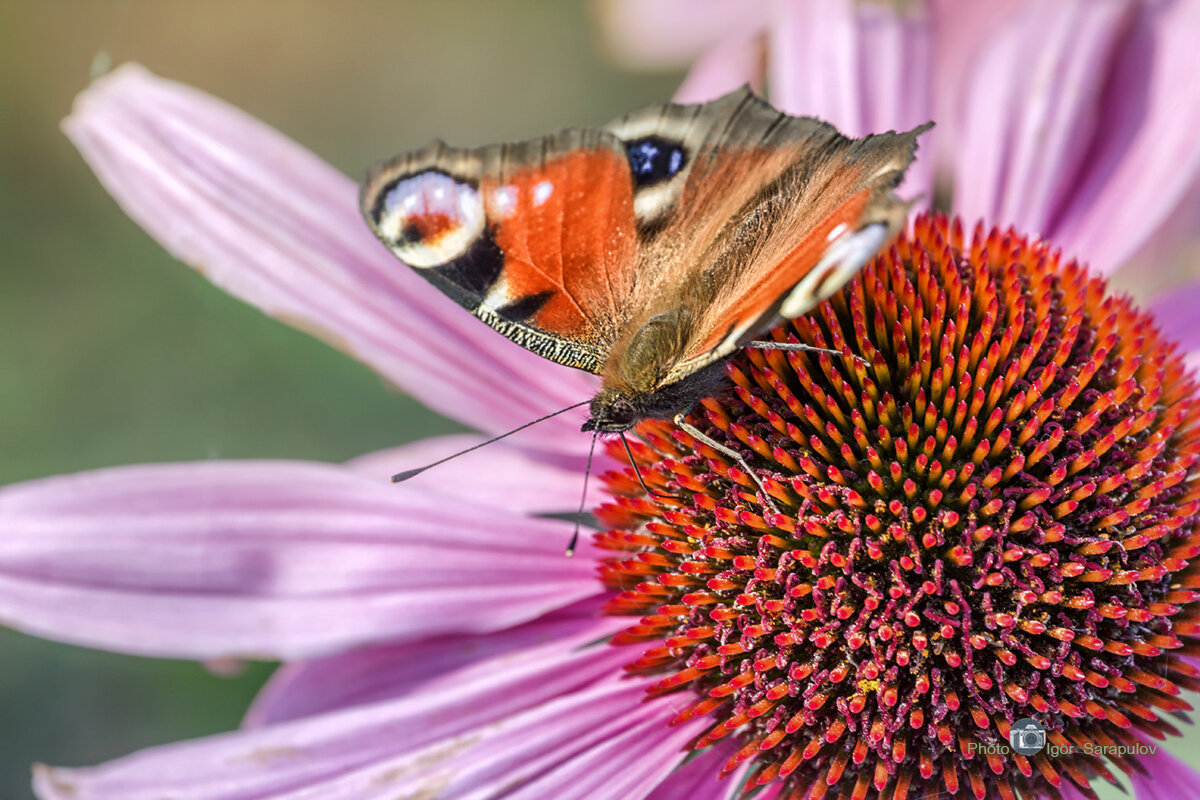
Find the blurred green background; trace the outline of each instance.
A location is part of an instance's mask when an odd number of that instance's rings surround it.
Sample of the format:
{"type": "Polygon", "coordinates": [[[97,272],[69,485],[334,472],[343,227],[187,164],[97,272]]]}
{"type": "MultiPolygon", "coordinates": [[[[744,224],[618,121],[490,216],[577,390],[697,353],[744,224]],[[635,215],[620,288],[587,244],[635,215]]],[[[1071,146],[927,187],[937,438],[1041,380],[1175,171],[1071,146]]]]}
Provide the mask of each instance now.
{"type": "MultiPolygon", "coordinates": [[[[372,373],[334,350],[227,297],[168,256],[121,213],[57,128],[100,52],[115,64],[131,60],[229,100],[292,136],[353,177],[381,158],[441,137],[461,146],[534,136],[567,124],[594,124],[671,94],[681,76],[624,73],[606,60],[586,3],[573,0],[428,0],[424,2],[248,2],[242,0],[172,3],[133,0],[83,3],[2,0],[0,18],[0,483],[130,462],[252,457],[340,460],[423,436],[455,430],[455,424],[386,389],[372,373]]],[[[29,763],[88,765],[153,744],[232,729],[272,667],[256,663],[234,678],[214,676],[197,664],[131,658],[58,645],[0,629],[0,800],[29,800],[29,763]]],[[[1197,731],[1169,748],[1196,763],[1197,731]]]]}
{"type": "MultiPolygon", "coordinates": [[[[130,462],[251,457],[339,460],[456,427],[410,400],[391,393],[366,367],[232,299],[162,252],[108,197],[57,127],[101,51],[116,64],[130,60],[224,98],[281,129],[353,177],[379,159],[441,137],[462,145],[535,136],[567,124],[599,124],[632,108],[669,97],[681,76],[624,73],[605,59],[587,3],[558,0],[442,0],[422,2],[56,2],[0,1],[0,459],[0,483],[130,462]]],[[[258,663],[235,678],[218,678],[196,664],[131,658],[58,645],[0,629],[0,800],[28,800],[30,762],[83,766],[146,746],[233,728],[271,667],[258,663]]]]}

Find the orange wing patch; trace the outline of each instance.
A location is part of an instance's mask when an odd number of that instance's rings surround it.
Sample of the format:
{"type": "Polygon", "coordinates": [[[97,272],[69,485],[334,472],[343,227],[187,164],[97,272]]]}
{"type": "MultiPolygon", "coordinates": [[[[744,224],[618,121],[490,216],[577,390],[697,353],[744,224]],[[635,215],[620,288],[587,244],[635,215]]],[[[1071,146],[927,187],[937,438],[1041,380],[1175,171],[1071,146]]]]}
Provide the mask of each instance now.
{"type": "Polygon", "coordinates": [[[619,153],[606,150],[573,151],[501,178],[482,181],[481,189],[488,218],[493,221],[496,243],[505,256],[504,270],[494,294],[485,301],[494,308],[538,297],[543,300],[530,322],[539,329],[556,334],[587,339],[612,335],[610,330],[623,317],[621,305],[632,289],[637,244],[632,201],[632,186],[628,165],[619,153]]]}
{"type": "Polygon", "coordinates": [[[444,213],[428,213],[422,216],[416,216],[411,219],[404,231],[411,239],[421,241],[428,244],[436,243],[446,235],[460,228],[457,220],[444,213]]]}

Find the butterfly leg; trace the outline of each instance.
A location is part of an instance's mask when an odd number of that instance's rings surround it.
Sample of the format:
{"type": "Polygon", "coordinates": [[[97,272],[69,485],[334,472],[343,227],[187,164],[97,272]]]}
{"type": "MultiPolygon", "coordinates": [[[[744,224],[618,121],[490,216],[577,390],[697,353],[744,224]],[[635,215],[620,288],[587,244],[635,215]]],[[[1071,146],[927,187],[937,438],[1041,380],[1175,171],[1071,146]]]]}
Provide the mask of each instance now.
{"type": "MultiPolygon", "coordinates": [[[[830,354],[837,356],[845,356],[842,351],[833,349],[817,347],[801,343],[794,343],[767,341],[752,341],[744,343],[743,347],[752,347],[762,349],[770,349],[792,351],[804,351],[830,354]]],[[[869,362],[861,356],[850,354],[865,366],[869,366],[869,362]]]]}
{"type": "Polygon", "coordinates": [[[767,492],[765,486],[758,475],[738,452],[717,442],[686,421],[683,414],[678,414],[674,419],[674,423],[695,439],[709,446],[734,460],[745,473],[749,475],[759,488],[766,505],[774,515],[781,513],[767,492]]]}
{"type": "Polygon", "coordinates": [[[653,491],[645,484],[631,450],[624,432],[621,432],[619,435],[630,463],[641,487],[646,494],[650,496],[666,499],[679,499],[673,495],[653,491]]]}

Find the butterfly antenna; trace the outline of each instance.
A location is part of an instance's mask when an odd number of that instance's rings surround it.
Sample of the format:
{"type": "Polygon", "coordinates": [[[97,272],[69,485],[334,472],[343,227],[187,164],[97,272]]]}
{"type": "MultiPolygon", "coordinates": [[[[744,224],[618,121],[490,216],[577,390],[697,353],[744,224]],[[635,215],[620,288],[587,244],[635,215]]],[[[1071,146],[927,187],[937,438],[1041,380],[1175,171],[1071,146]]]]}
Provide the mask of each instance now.
{"type": "Polygon", "coordinates": [[[595,446],[599,431],[594,431],[586,465],[582,492],[578,512],[576,516],[574,530],[570,541],[565,551],[565,556],[570,557],[574,555],[579,536],[581,524],[581,520],[586,501],[587,489],[590,472],[595,446]]]}
{"type": "Polygon", "coordinates": [[[625,451],[639,483],[644,491],[651,496],[667,499],[678,499],[671,495],[657,492],[648,488],[641,475],[637,463],[634,458],[624,432],[620,432],[620,437],[624,447],[625,451]]]}
{"type": "Polygon", "coordinates": [[[499,435],[455,453],[420,467],[395,474],[391,477],[391,481],[397,483],[405,481],[419,474],[432,467],[436,466],[505,438],[524,429],[566,412],[580,407],[590,402],[585,400],[553,412],[499,435]]]}

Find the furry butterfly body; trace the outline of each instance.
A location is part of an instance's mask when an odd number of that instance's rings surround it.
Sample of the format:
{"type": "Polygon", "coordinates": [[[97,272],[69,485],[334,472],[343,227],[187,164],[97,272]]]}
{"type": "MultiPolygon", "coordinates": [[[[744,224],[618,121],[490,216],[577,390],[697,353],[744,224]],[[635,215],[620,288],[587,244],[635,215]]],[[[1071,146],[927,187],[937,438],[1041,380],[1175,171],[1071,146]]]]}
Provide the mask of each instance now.
{"type": "Polygon", "coordinates": [[[819,120],[785,115],[744,89],[697,106],[664,104],[633,112],[603,128],[567,129],[527,142],[458,150],[439,142],[375,166],[362,185],[362,211],[376,235],[402,260],[483,321],[518,344],[556,362],[601,375],[602,388],[592,401],[586,430],[621,432],[648,418],[679,419],[722,385],[724,360],[780,320],[805,314],[842,285],[902,227],[907,205],[891,194],[914,157],[917,135],[926,128],[850,139],[819,120]]]}

